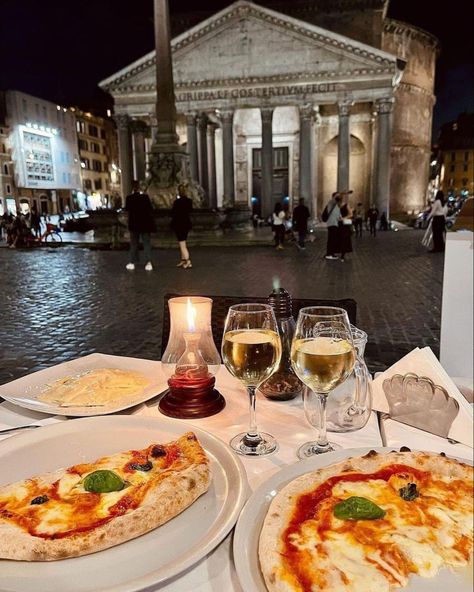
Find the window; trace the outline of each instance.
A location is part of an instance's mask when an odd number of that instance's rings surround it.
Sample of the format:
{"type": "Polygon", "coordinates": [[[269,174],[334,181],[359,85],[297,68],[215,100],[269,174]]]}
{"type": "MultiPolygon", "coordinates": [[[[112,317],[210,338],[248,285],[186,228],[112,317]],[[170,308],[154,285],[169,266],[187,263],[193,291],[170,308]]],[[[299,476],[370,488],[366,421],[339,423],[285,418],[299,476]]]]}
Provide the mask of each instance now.
{"type": "Polygon", "coordinates": [[[464,161],[468,161],[469,159],[469,152],[465,152],[464,155],[464,161]]]}
{"type": "Polygon", "coordinates": [[[85,158],[84,157],[83,162],[85,166],[84,168],[87,170],[90,170],[90,162],[88,158],[85,158]]]}
{"type": "Polygon", "coordinates": [[[451,155],[451,161],[454,161],[455,159],[455,152],[452,152],[451,155]]]}
{"type": "Polygon", "coordinates": [[[4,164],[3,170],[4,168],[4,173],[5,175],[9,175],[9,171],[8,166],[7,164],[4,164]]]}
{"type": "Polygon", "coordinates": [[[6,148],[5,144],[2,144],[2,152],[6,154],[6,148]]]}
{"type": "Polygon", "coordinates": [[[6,184],[6,190],[7,194],[11,194],[12,193],[10,184],[6,184]]]}
{"type": "Polygon", "coordinates": [[[65,183],[66,185],[67,181],[67,176],[65,172],[63,172],[62,175],[63,183],[65,183]]]}
{"type": "Polygon", "coordinates": [[[100,135],[101,139],[106,139],[106,133],[105,129],[101,129],[100,131],[100,135]]]}
{"type": "Polygon", "coordinates": [[[71,184],[72,176],[71,178],[71,174],[69,171],[67,174],[68,182],[69,186],[71,184]]]}
{"type": "Polygon", "coordinates": [[[40,112],[39,104],[35,102],[35,108],[36,114],[39,118],[40,112]]]}
{"type": "Polygon", "coordinates": [[[83,150],[87,151],[89,150],[89,146],[87,141],[82,139],[79,139],[79,146],[80,150],[83,150]]]}
{"type": "Polygon", "coordinates": [[[76,128],[79,133],[85,133],[85,125],[83,121],[78,121],[80,120],[76,121],[76,128]]]}
{"type": "Polygon", "coordinates": [[[463,166],[463,171],[466,172],[468,171],[468,165],[466,162],[463,166]]]}
{"type": "Polygon", "coordinates": [[[88,128],[89,130],[89,135],[94,137],[98,137],[98,128],[94,125],[89,124],[88,128]]]}
{"type": "Polygon", "coordinates": [[[85,179],[84,182],[84,188],[87,190],[91,190],[92,188],[92,183],[91,179],[85,179]]]}
{"type": "Polygon", "coordinates": [[[65,155],[66,163],[69,164],[70,162],[70,157],[69,152],[66,152],[65,155]]]}
{"type": "Polygon", "coordinates": [[[98,172],[102,172],[102,164],[100,161],[94,160],[92,162],[92,167],[94,171],[98,172]]]}
{"type": "Polygon", "coordinates": [[[455,170],[455,166],[453,163],[450,167],[450,172],[454,172],[455,170]]]}
{"type": "Polygon", "coordinates": [[[98,190],[102,189],[102,180],[100,179],[96,179],[94,182],[95,189],[98,190]]]}
{"type": "Polygon", "coordinates": [[[99,154],[101,153],[100,146],[100,145],[94,142],[91,142],[91,147],[93,152],[99,154]]]}
{"type": "Polygon", "coordinates": [[[28,111],[28,107],[26,99],[22,99],[23,112],[26,114],[28,111]]]}
{"type": "Polygon", "coordinates": [[[45,106],[42,107],[43,114],[43,118],[46,124],[48,121],[47,110],[45,106]]]}

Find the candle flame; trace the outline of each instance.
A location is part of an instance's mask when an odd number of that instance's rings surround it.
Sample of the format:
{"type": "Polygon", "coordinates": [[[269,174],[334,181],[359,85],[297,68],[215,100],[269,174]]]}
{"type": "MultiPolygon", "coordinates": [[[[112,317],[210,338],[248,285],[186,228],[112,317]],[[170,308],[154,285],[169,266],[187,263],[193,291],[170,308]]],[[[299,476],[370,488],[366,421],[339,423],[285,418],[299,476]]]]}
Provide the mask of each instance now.
{"type": "Polygon", "coordinates": [[[190,298],[188,298],[187,301],[187,317],[188,331],[190,332],[194,332],[196,327],[195,326],[195,321],[197,313],[196,309],[193,307],[190,298]]]}

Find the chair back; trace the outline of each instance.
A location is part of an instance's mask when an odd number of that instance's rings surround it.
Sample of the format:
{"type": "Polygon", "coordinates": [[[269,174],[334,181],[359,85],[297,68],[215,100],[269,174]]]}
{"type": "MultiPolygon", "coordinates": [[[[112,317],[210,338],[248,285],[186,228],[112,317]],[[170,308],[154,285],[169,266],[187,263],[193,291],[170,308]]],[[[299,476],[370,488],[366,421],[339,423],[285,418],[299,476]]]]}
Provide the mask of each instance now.
{"type": "MultiPolygon", "coordinates": [[[[204,296],[213,300],[212,315],[211,321],[213,338],[217,348],[220,352],[224,328],[225,321],[229,307],[236,304],[253,303],[268,303],[267,297],[217,296],[200,294],[200,296],[204,296]]],[[[296,321],[300,309],[311,306],[334,306],[342,308],[347,311],[350,322],[355,326],[356,322],[357,302],[352,299],[328,300],[330,299],[293,299],[293,315],[296,321]]],[[[166,293],[164,297],[163,323],[162,334],[161,354],[162,356],[167,346],[170,332],[170,318],[168,300],[175,297],[183,296],[182,294],[166,293]]]]}

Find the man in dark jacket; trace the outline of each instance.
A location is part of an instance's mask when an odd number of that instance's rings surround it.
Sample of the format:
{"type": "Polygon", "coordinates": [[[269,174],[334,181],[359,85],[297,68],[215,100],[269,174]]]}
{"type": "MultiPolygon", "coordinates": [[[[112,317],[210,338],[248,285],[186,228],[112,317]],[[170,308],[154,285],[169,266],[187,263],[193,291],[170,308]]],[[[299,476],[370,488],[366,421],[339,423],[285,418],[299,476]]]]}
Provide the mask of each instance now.
{"type": "Polygon", "coordinates": [[[294,230],[298,232],[298,241],[297,245],[298,249],[303,250],[305,249],[305,241],[307,233],[307,226],[310,215],[309,209],[304,205],[304,198],[299,198],[299,205],[294,208],[293,213],[293,226],[294,230]]]}
{"type": "Polygon", "coordinates": [[[138,181],[133,181],[132,186],[132,193],[126,197],[125,209],[128,214],[128,226],[130,233],[130,257],[131,261],[126,265],[126,269],[132,271],[135,269],[135,265],[139,263],[139,244],[140,236],[143,244],[146,263],[145,270],[152,271],[153,267],[151,260],[151,241],[150,234],[156,230],[154,218],[154,213],[150,198],[147,194],[140,192],[138,181]]]}

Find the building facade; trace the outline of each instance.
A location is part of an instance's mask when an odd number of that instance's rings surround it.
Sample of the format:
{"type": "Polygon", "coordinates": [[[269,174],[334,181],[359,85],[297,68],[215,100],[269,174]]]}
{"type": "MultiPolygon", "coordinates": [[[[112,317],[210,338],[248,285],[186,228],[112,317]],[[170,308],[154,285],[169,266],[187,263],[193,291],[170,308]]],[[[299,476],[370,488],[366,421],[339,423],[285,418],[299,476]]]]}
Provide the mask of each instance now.
{"type": "Polygon", "coordinates": [[[16,191],[14,183],[14,171],[12,157],[9,142],[9,127],[0,123],[0,217],[5,213],[10,213],[15,214],[17,210],[16,191]]]}
{"type": "Polygon", "coordinates": [[[447,196],[467,195],[474,196],[474,114],[462,113],[455,121],[445,124],[441,130],[439,142],[439,156],[441,163],[441,171],[440,180],[441,188],[447,196]]]}
{"type": "Polygon", "coordinates": [[[5,91],[3,98],[4,113],[0,118],[8,127],[8,136],[7,147],[10,151],[13,174],[14,195],[17,212],[25,213],[35,206],[38,212],[45,214],[57,213],[73,206],[73,192],[80,188],[80,169],[74,116],[68,109],[42,99],[17,91],[5,91]]]}
{"type": "Polygon", "coordinates": [[[82,189],[77,194],[77,206],[81,209],[93,209],[110,207],[116,203],[120,188],[120,170],[118,160],[118,151],[115,126],[111,120],[74,108],[73,109],[76,120],[76,126],[80,159],[82,189]]]}
{"type": "MultiPolygon", "coordinates": [[[[178,114],[178,136],[189,152],[191,176],[205,189],[208,207],[251,207],[267,218],[277,200],[304,198],[315,216],[322,211],[332,191],[353,189],[355,199],[365,204],[376,203],[380,211],[393,213],[417,210],[424,206],[428,184],[435,61],[437,42],[432,36],[409,25],[386,19],[387,0],[302,1],[273,3],[276,10],[241,0],[174,37],[172,44],[176,103],[178,114]]],[[[153,51],[99,84],[114,97],[124,186],[133,176],[145,181],[148,154],[155,121],[155,56],[153,51]]]]}

